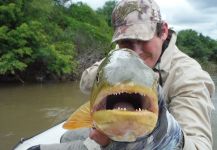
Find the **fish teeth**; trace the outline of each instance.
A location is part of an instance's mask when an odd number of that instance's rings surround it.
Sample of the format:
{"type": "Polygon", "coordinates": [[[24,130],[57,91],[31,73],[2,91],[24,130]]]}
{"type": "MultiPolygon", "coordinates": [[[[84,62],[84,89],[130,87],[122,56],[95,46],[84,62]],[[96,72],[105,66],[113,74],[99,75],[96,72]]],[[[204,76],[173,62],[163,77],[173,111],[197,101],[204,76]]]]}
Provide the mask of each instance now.
{"type": "Polygon", "coordinates": [[[134,110],[137,112],[140,111],[140,112],[145,110],[143,109],[139,108],[134,110]]]}
{"type": "Polygon", "coordinates": [[[118,107],[118,110],[126,111],[127,109],[126,108],[122,108],[118,107]]]}
{"type": "Polygon", "coordinates": [[[124,108],[121,108],[119,107],[115,109],[125,111],[128,109],[124,108]]]}

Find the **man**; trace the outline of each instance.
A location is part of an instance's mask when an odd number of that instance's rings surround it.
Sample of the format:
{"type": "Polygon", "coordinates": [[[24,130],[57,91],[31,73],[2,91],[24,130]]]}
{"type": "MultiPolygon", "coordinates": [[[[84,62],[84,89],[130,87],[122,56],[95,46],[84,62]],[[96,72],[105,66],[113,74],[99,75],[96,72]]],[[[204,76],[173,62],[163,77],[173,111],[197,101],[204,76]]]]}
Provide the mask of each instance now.
{"type": "MultiPolygon", "coordinates": [[[[148,66],[153,68],[157,72],[159,73],[160,82],[163,88],[168,109],[178,122],[182,128],[184,135],[184,150],[208,150],[212,149],[212,137],[210,117],[211,112],[214,108],[210,98],[214,92],[214,84],[210,77],[206,72],[202,70],[200,65],[194,60],[183,53],[175,46],[176,38],[176,34],[172,30],[168,30],[168,26],[167,23],[161,20],[161,16],[159,8],[153,0],[123,0],[118,3],[113,12],[112,17],[112,21],[115,31],[112,41],[116,43],[121,48],[129,48],[135,51],[144,61],[148,66]]],[[[96,75],[96,70],[100,63],[99,61],[83,72],[80,84],[81,90],[85,93],[89,93],[96,75]]],[[[94,129],[90,133],[89,137],[102,146],[105,147],[110,144],[110,139],[94,129]]]]}
{"type": "MultiPolygon", "coordinates": [[[[169,112],[173,115],[181,127],[184,135],[184,139],[183,150],[212,150],[212,137],[210,117],[211,112],[214,108],[210,98],[214,92],[214,84],[210,77],[206,72],[202,70],[200,65],[194,60],[183,53],[175,46],[176,38],[176,33],[168,29],[167,23],[161,20],[161,15],[158,5],[152,0],[122,0],[115,8],[112,15],[112,21],[115,31],[112,41],[117,44],[120,48],[129,48],[133,50],[142,58],[145,63],[159,74],[159,81],[162,87],[169,112]]],[[[82,149],[99,149],[99,144],[106,149],[112,142],[108,137],[94,129],[89,132],[89,130],[81,130],[69,132],[64,135],[62,139],[66,143],[58,145],[42,145],[41,150],[58,149],[78,149],[78,145],[82,149]],[[88,133],[90,138],[88,138],[88,133]]],[[[80,87],[83,92],[89,94],[93,84],[93,81],[96,76],[97,69],[101,61],[100,61],[84,71],[81,78],[80,87]]]]}

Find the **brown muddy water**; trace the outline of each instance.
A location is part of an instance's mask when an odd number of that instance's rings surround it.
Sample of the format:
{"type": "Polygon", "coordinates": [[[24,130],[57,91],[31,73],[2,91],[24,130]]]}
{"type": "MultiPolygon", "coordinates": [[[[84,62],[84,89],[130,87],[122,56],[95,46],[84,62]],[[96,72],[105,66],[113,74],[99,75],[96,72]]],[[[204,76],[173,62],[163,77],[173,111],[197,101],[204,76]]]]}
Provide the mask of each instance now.
{"type": "MultiPolygon", "coordinates": [[[[77,108],[87,100],[87,96],[83,95],[79,90],[78,86],[78,82],[71,82],[67,83],[38,84],[17,85],[11,84],[0,84],[0,150],[10,150],[22,137],[26,138],[36,134],[43,131],[52,126],[65,119],[77,108]]],[[[212,120],[214,143],[214,150],[217,149],[217,111],[213,111],[212,120]]],[[[217,92],[213,98],[213,103],[217,109],[217,92]]],[[[217,75],[211,76],[217,86],[217,75]]]]}
{"type": "Polygon", "coordinates": [[[63,120],[68,116],[79,106],[87,100],[87,97],[83,95],[79,90],[77,82],[71,82],[67,83],[43,84],[14,85],[0,85],[0,150],[10,150],[22,137],[26,138],[36,134],[49,128],[63,120]]]}

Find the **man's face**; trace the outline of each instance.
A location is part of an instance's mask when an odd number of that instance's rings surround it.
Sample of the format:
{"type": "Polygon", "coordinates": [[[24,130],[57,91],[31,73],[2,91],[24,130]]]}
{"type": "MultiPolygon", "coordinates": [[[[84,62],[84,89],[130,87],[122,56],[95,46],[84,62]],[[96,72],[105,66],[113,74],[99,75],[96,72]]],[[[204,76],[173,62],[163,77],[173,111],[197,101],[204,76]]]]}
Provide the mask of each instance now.
{"type": "Polygon", "coordinates": [[[155,65],[159,58],[161,54],[163,41],[157,36],[155,35],[151,40],[147,41],[133,40],[129,39],[125,40],[121,40],[117,41],[117,43],[119,46],[119,48],[128,48],[134,51],[143,59],[144,63],[148,65],[149,67],[154,68],[155,65]]]}

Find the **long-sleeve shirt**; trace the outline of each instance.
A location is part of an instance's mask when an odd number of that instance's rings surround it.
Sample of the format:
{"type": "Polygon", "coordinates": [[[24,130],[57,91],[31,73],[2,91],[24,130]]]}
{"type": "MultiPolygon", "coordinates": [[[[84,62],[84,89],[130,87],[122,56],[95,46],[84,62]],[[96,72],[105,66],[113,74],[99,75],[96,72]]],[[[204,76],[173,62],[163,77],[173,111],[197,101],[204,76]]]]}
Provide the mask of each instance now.
{"type": "MultiPolygon", "coordinates": [[[[156,68],[161,72],[162,78],[162,84],[163,88],[164,96],[169,112],[173,115],[180,125],[184,134],[184,150],[212,150],[212,143],[211,116],[211,112],[214,108],[213,104],[210,97],[214,94],[215,88],[214,84],[209,74],[202,69],[198,62],[188,56],[182,52],[177,48],[175,44],[176,40],[176,36],[174,32],[171,38],[168,46],[162,55],[161,60],[159,64],[160,68],[156,68]]],[[[84,71],[81,78],[80,85],[80,89],[85,93],[89,93],[96,75],[97,69],[101,62],[99,61],[89,68],[84,71]]]]}

